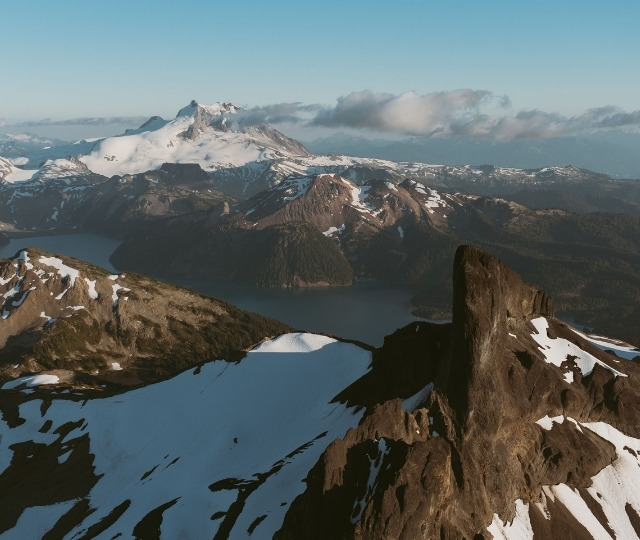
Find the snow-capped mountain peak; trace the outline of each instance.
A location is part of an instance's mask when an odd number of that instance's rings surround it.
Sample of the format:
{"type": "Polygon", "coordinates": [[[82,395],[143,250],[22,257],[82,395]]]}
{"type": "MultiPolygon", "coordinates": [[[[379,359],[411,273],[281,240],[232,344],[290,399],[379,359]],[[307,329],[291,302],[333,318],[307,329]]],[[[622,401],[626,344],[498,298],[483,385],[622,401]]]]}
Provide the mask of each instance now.
{"type": "Polygon", "coordinates": [[[232,128],[234,123],[229,117],[242,109],[238,106],[230,103],[216,103],[205,107],[194,101],[181,109],[173,120],[165,121],[158,117],[152,118],[139,128],[116,137],[110,137],[96,142],[91,151],[79,158],[91,171],[110,177],[114,175],[135,174],[158,169],[164,163],[197,163],[205,170],[212,171],[243,166],[251,162],[263,162],[287,156],[309,155],[305,148],[270,127],[261,129],[253,127],[240,130],[232,128]]]}
{"type": "Polygon", "coordinates": [[[229,113],[233,114],[243,109],[241,107],[229,102],[216,102],[211,105],[201,105],[196,100],[192,100],[189,104],[178,111],[176,118],[183,116],[194,116],[204,113],[213,116],[220,116],[229,113]]]}

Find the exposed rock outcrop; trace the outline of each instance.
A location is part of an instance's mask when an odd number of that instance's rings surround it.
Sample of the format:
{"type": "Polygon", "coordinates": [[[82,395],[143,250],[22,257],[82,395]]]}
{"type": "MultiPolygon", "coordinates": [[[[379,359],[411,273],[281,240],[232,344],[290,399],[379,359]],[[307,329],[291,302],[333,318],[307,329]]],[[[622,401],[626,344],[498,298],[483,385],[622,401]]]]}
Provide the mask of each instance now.
{"type": "Polygon", "coordinates": [[[542,538],[550,532],[580,535],[582,526],[565,505],[553,499],[554,490],[565,486],[579,494],[603,527],[609,526],[600,499],[587,489],[597,474],[607,474],[621,458],[620,449],[598,431],[595,422],[605,421],[627,435],[638,436],[637,405],[640,395],[633,382],[640,374],[637,363],[615,359],[554,318],[551,297],[522,281],[517,274],[495,258],[472,246],[461,246],[455,256],[452,324],[437,328],[420,322],[395,333],[374,356],[373,370],[337,397],[369,407],[358,428],[331,444],[307,477],[307,489],[293,503],[276,538],[491,538],[495,531],[518,518],[542,538]],[[516,515],[516,508],[526,508],[526,515],[516,515]]]}

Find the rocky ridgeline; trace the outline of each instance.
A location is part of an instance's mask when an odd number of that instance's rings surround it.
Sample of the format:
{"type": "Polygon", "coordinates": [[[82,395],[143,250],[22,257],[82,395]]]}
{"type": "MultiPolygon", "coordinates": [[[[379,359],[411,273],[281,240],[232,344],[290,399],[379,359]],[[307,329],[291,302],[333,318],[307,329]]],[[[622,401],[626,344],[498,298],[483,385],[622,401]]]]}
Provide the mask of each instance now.
{"type": "Polygon", "coordinates": [[[410,221],[423,219],[427,216],[439,223],[455,207],[463,204],[460,199],[452,195],[437,192],[413,181],[408,180],[396,184],[388,181],[376,180],[360,185],[344,176],[337,174],[321,174],[313,176],[290,179],[238,205],[236,211],[244,213],[245,218],[260,227],[287,222],[304,221],[312,224],[321,231],[337,238],[338,229],[355,229],[363,222],[380,230],[410,221]]]}
{"type": "Polygon", "coordinates": [[[233,199],[214,189],[211,179],[197,164],[164,164],[157,170],[138,174],[106,177],[93,173],[78,159],[61,159],[46,162],[33,180],[11,184],[0,184],[0,220],[6,230],[19,229],[64,233],[81,231],[98,233],[117,237],[125,235],[140,224],[160,216],[186,214],[216,206],[233,199]]]}
{"type": "Polygon", "coordinates": [[[4,380],[34,373],[52,373],[64,383],[93,386],[110,382],[129,385],[165,378],[189,366],[225,356],[232,360],[243,350],[267,336],[277,335],[288,329],[285,325],[260,316],[244,312],[224,302],[204,297],[188,290],[172,286],[135,274],[112,275],[100,268],[66,257],[53,256],[38,249],[24,249],[11,260],[0,261],[0,296],[2,314],[0,320],[0,378],[4,380]]]}
{"type": "Polygon", "coordinates": [[[478,249],[466,246],[457,251],[454,269],[453,323],[443,326],[418,322],[387,337],[384,346],[374,353],[372,370],[337,397],[369,408],[357,429],[351,429],[344,438],[332,442],[308,475],[306,491],[294,501],[276,538],[491,538],[554,537],[591,538],[589,531],[599,529],[613,537],[640,537],[640,506],[631,486],[640,482],[638,454],[640,447],[639,389],[640,365],[603,351],[553,317],[553,304],[548,295],[522,282],[518,275],[499,261],[478,249]]]}

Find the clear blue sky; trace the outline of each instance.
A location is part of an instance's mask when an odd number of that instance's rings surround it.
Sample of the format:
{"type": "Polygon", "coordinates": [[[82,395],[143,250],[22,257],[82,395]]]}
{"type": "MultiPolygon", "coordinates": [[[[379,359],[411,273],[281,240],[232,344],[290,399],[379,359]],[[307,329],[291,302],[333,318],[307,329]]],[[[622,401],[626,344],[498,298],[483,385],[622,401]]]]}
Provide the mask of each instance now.
{"type": "Polygon", "coordinates": [[[534,109],[573,117],[591,108],[611,105],[628,112],[640,109],[640,0],[564,0],[527,2],[482,0],[353,2],[349,0],[313,2],[275,0],[167,1],[24,0],[1,3],[2,80],[0,84],[0,119],[15,121],[103,116],[160,115],[169,118],[193,98],[203,103],[227,100],[247,107],[286,102],[318,103],[334,107],[338,98],[357,91],[398,95],[411,91],[419,95],[462,89],[483,90],[510,98],[512,113],[534,109]]]}

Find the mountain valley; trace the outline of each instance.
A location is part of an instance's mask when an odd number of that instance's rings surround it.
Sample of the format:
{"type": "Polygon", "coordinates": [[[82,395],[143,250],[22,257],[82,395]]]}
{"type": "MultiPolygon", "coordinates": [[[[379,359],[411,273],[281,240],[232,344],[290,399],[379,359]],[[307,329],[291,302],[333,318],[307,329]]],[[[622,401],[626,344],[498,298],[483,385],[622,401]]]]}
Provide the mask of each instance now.
{"type": "Polygon", "coordinates": [[[636,321],[640,316],[640,249],[640,184],[635,181],[614,179],[570,166],[525,170],[492,166],[443,166],[332,155],[318,156],[269,126],[252,126],[241,108],[227,102],[204,106],[193,101],[169,121],[153,116],[139,128],[114,137],[68,145],[33,148],[21,158],[4,159],[0,168],[0,231],[7,234],[91,232],[125,240],[112,259],[118,268],[151,274],[158,277],[219,278],[266,286],[305,286],[348,285],[355,280],[372,279],[415,288],[414,312],[433,318],[450,317],[451,269],[454,250],[460,243],[472,243],[499,256],[526,278],[554,294],[560,313],[595,331],[640,343],[636,321]]]}

